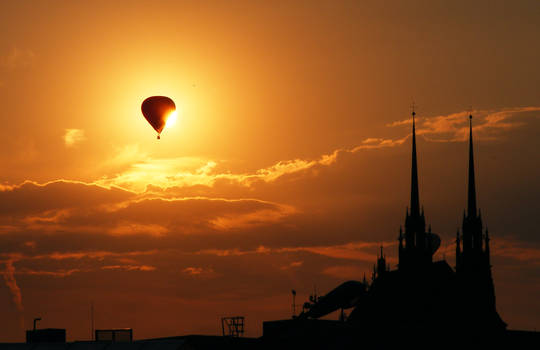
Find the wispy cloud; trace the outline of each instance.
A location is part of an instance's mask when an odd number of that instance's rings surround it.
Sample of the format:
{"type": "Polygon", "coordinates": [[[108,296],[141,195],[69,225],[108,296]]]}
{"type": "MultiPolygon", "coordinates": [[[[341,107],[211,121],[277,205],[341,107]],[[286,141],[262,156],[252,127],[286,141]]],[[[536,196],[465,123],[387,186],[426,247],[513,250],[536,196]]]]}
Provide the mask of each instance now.
{"type": "MultiPolygon", "coordinates": [[[[338,149],[314,159],[298,159],[284,160],[250,173],[238,173],[219,171],[225,163],[221,161],[199,158],[180,158],[154,159],[138,150],[136,146],[124,148],[117,155],[107,162],[110,166],[116,162],[124,164],[124,171],[101,179],[96,182],[104,186],[115,186],[141,193],[147,190],[149,184],[164,189],[178,187],[201,186],[212,187],[218,182],[226,182],[245,187],[251,187],[260,183],[271,183],[289,175],[309,172],[321,167],[328,167],[335,163],[342,154],[359,152],[363,150],[385,149],[403,145],[411,135],[408,129],[406,134],[397,138],[379,137],[368,137],[355,147],[338,149]],[[126,165],[129,160],[133,160],[132,164],[126,165]]],[[[478,139],[490,140],[499,138],[503,132],[522,126],[526,122],[521,118],[540,111],[540,107],[532,107],[507,108],[496,110],[474,110],[474,130],[478,139]]],[[[460,142],[467,139],[469,111],[463,111],[446,115],[418,118],[417,133],[432,142],[460,142]]],[[[412,124],[411,118],[387,124],[388,127],[399,127],[412,124]]]]}
{"type": "Polygon", "coordinates": [[[303,261],[294,261],[289,264],[281,266],[280,269],[283,270],[288,270],[301,267],[303,265],[303,261]]]}
{"type": "Polygon", "coordinates": [[[143,224],[132,222],[123,222],[112,228],[107,231],[112,235],[119,235],[117,236],[140,234],[147,234],[158,237],[162,236],[170,231],[167,227],[157,224],[143,224]]]}
{"type": "Polygon", "coordinates": [[[53,253],[29,255],[18,253],[6,254],[5,266],[5,270],[2,271],[6,284],[11,292],[13,301],[19,311],[23,312],[22,295],[15,277],[16,275],[47,276],[59,278],[67,277],[77,273],[93,272],[100,270],[141,271],[153,271],[157,269],[150,265],[137,263],[136,258],[157,254],[158,250],[153,249],[145,251],[135,251],[121,252],[105,251],[53,252],[53,253]],[[55,264],[49,264],[56,261],[62,261],[62,266],[73,265],[78,267],[65,268],[57,268],[55,264]],[[14,263],[16,262],[34,265],[37,267],[33,267],[24,266],[15,270],[14,263]],[[78,261],[84,259],[88,259],[94,262],[93,264],[85,264],[86,267],[79,267],[81,265],[78,261]],[[103,264],[106,258],[110,262],[116,262],[113,264],[103,264]],[[51,265],[48,268],[43,267],[51,265]]]}
{"type": "Polygon", "coordinates": [[[84,130],[80,129],[65,129],[65,132],[63,138],[66,147],[70,148],[75,146],[86,140],[86,138],[84,130]]]}
{"type": "MultiPolygon", "coordinates": [[[[272,248],[260,246],[252,250],[226,249],[210,249],[198,251],[196,254],[204,254],[220,256],[238,256],[250,254],[268,254],[291,253],[306,252],[333,258],[338,259],[372,262],[376,261],[381,242],[350,242],[345,244],[321,246],[302,246],[290,247],[272,248]]],[[[382,243],[384,247],[397,246],[397,242],[391,241],[382,243]]],[[[397,263],[396,259],[392,257],[387,257],[387,261],[391,263],[397,263]]]]}
{"type": "MultiPolygon", "coordinates": [[[[517,117],[524,117],[533,115],[532,112],[540,112],[540,107],[534,106],[523,107],[507,108],[492,110],[483,110],[463,111],[446,115],[442,115],[422,118],[417,118],[417,134],[422,135],[426,140],[434,142],[461,142],[467,140],[469,120],[468,115],[473,114],[473,128],[476,134],[477,139],[492,140],[499,138],[503,132],[523,126],[527,122],[517,117]]],[[[413,123],[411,118],[394,122],[386,125],[390,127],[409,125],[413,123]]]]}
{"type": "MultiPolygon", "coordinates": [[[[105,186],[115,186],[141,193],[147,190],[149,184],[164,189],[176,187],[199,186],[212,187],[217,181],[225,181],[242,186],[248,187],[257,182],[272,182],[285,175],[307,170],[319,165],[329,165],[336,160],[337,152],[329,155],[324,155],[316,160],[304,160],[298,159],[279,162],[266,168],[259,169],[253,173],[244,173],[216,172],[218,161],[199,158],[179,158],[157,159],[146,158],[129,165],[123,172],[112,176],[97,180],[96,183],[105,186]]],[[[125,160],[124,156],[117,159],[125,160]]]]}
{"type": "MultiPolygon", "coordinates": [[[[339,245],[319,246],[309,246],[285,248],[280,248],[279,251],[290,252],[296,252],[303,251],[338,259],[355,260],[369,262],[376,262],[378,249],[382,243],[378,242],[350,242],[348,243],[339,245]]],[[[397,242],[392,241],[388,242],[384,242],[383,245],[385,247],[397,245],[397,242]]],[[[397,263],[396,259],[392,257],[387,257],[387,263],[397,263]]]]}
{"type": "Polygon", "coordinates": [[[90,271],[88,270],[83,270],[76,268],[72,269],[46,270],[36,270],[25,268],[18,270],[16,274],[22,275],[45,276],[56,277],[60,278],[70,276],[75,273],[86,271],[90,271]]]}
{"type": "Polygon", "coordinates": [[[183,273],[189,276],[199,278],[204,278],[204,279],[217,277],[218,274],[215,272],[213,268],[207,267],[195,267],[191,266],[183,269],[182,272],[183,273]]]}
{"type": "Polygon", "coordinates": [[[153,266],[147,265],[131,265],[127,264],[129,265],[110,265],[102,266],[101,269],[104,270],[114,270],[133,271],[153,271],[157,269],[153,266]]]}
{"type": "Polygon", "coordinates": [[[403,144],[407,139],[408,135],[401,138],[396,139],[374,138],[368,138],[363,141],[362,140],[362,144],[355,147],[349,151],[353,153],[365,149],[376,149],[392,147],[399,146],[403,144]]]}
{"type": "Polygon", "coordinates": [[[491,244],[491,251],[493,256],[508,258],[523,262],[527,262],[527,264],[540,266],[540,247],[535,247],[511,237],[503,238],[492,239],[491,244]]]}
{"type": "Polygon", "coordinates": [[[39,259],[45,259],[60,260],[73,259],[77,260],[85,258],[95,259],[102,260],[106,257],[120,258],[141,256],[157,254],[159,250],[151,249],[149,250],[139,251],[119,252],[107,251],[103,250],[99,251],[83,251],[61,252],[55,252],[46,254],[32,255],[31,256],[19,255],[18,259],[30,259],[34,260],[39,259]]]}
{"type": "Polygon", "coordinates": [[[297,212],[297,211],[293,206],[285,205],[277,205],[269,209],[257,210],[252,212],[226,215],[222,215],[215,218],[210,221],[211,225],[220,230],[229,230],[235,228],[246,228],[278,222],[284,218],[297,212]]]}

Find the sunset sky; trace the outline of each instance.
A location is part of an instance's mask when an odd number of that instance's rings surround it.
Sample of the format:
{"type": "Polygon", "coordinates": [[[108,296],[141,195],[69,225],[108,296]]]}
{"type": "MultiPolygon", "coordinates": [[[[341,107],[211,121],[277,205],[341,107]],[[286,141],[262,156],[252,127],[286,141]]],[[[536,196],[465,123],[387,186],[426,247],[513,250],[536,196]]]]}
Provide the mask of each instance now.
{"type": "Polygon", "coordinates": [[[473,113],[478,203],[492,239],[492,260],[498,312],[512,330],[540,328],[540,1],[359,1],[0,1],[0,99],[2,127],[0,131],[0,254],[0,341],[23,341],[34,317],[43,317],[39,327],[66,328],[68,340],[90,339],[90,303],[94,303],[96,328],[133,327],[135,339],[190,334],[219,334],[221,316],[245,315],[247,335],[261,336],[262,321],[291,317],[291,288],[302,303],[315,288],[323,294],[346,280],[368,278],[381,243],[395,268],[399,227],[403,224],[410,194],[411,104],[416,102],[420,195],[427,221],[444,242],[436,256],[454,266],[454,241],[466,204],[468,114],[473,113]],[[173,98],[179,114],[176,124],[164,130],[160,141],[140,112],[142,100],[155,94],[173,98]]]}

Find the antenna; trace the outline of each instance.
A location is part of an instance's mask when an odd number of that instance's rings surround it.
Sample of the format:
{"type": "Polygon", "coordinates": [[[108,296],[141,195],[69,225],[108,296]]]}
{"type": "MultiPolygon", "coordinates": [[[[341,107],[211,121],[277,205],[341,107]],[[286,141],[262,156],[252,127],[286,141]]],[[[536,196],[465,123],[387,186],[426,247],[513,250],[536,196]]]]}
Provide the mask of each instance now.
{"type": "Polygon", "coordinates": [[[296,316],[296,305],[295,301],[296,295],[296,291],[293,289],[291,290],[292,294],[292,302],[293,300],[292,304],[293,318],[297,317],[296,316]]]}
{"type": "Polygon", "coordinates": [[[91,340],[95,340],[95,335],[94,316],[94,303],[95,302],[91,301],[91,336],[91,340]]]}

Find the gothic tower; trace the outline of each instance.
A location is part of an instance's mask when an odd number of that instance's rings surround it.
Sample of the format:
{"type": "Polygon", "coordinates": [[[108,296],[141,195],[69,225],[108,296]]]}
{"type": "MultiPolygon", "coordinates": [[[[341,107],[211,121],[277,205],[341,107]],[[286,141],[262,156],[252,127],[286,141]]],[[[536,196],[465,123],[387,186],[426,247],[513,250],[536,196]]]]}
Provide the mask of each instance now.
{"type": "Polygon", "coordinates": [[[476,196],[473,145],[472,130],[472,114],[469,117],[469,154],[468,177],[468,190],[467,209],[464,213],[462,228],[462,235],[461,240],[458,232],[456,239],[456,270],[464,274],[477,273],[482,273],[491,274],[491,269],[489,263],[489,236],[487,230],[485,235],[482,234],[483,226],[480,211],[477,209],[476,196]]]}
{"type": "Polygon", "coordinates": [[[469,322],[478,322],[477,326],[490,329],[497,328],[504,328],[506,325],[499,316],[496,310],[494,285],[491,272],[489,243],[490,244],[489,234],[487,230],[482,234],[483,228],[481,214],[477,207],[476,196],[474,162],[472,128],[472,115],[469,115],[469,151],[467,205],[467,209],[464,213],[461,238],[458,230],[456,237],[456,271],[462,295],[463,309],[467,314],[469,322]]]}
{"type": "Polygon", "coordinates": [[[420,210],[419,192],[416,148],[415,113],[413,108],[412,117],[413,121],[412,134],[412,154],[411,177],[411,187],[410,208],[407,209],[406,216],[404,238],[401,227],[399,238],[399,270],[405,270],[415,269],[424,267],[432,262],[432,256],[431,241],[425,229],[425,221],[424,212],[420,210]]]}

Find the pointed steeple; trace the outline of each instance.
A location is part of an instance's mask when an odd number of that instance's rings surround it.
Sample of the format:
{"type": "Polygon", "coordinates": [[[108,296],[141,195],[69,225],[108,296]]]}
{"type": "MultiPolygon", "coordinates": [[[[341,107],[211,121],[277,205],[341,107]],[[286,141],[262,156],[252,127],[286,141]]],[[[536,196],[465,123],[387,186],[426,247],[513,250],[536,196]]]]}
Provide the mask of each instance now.
{"type": "Polygon", "coordinates": [[[408,209],[405,221],[405,244],[401,251],[398,265],[400,269],[408,269],[413,267],[426,266],[432,261],[432,256],[427,237],[424,214],[420,209],[419,193],[418,174],[416,146],[416,124],[415,118],[416,114],[413,103],[412,118],[412,146],[411,179],[411,187],[410,208],[408,209]]]}
{"type": "Polygon", "coordinates": [[[468,186],[468,200],[467,217],[476,217],[477,213],[476,197],[475,182],[474,163],[473,152],[472,124],[472,114],[469,117],[469,125],[470,129],[469,140],[469,163],[468,186]]]}
{"type": "Polygon", "coordinates": [[[414,106],[413,105],[412,117],[413,121],[412,140],[412,156],[411,179],[411,191],[410,214],[413,217],[417,217],[420,215],[419,204],[419,193],[417,164],[416,147],[415,124],[415,116],[416,114],[414,110],[414,106]]]}

